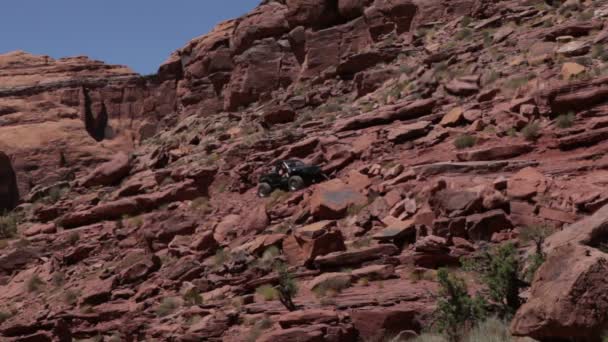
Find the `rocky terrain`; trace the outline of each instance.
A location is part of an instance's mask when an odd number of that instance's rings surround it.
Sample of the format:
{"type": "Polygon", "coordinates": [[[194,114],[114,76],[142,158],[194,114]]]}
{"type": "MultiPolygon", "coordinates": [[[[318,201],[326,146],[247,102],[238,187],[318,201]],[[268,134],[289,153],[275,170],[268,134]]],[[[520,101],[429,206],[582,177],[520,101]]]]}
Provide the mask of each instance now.
{"type": "Polygon", "coordinates": [[[542,261],[515,295],[522,306],[509,318],[512,341],[601,341],[608,326],[608,206],[608,51],[603,50],[608,37],[608,1],[464,0],[265,0],[247,16],[224,22],[171,55],[155,75],[141,76],[122,66],[112,66],[83,57],[56,59],[19,52],[0,55],[0,211],[8,210],[0,219],[0,335],[3,341],[406,341],[434,330],[442,287],[438,270],[446,267],[465,280],[472,295],[488,293],[483,276],[463,266],[465,259],[507,244],[515,244],[523,273],[532,269],[531,256],[542,250],[542,261]],[[256,197],[257,179],[272,162],[292,157],[320,166],[331,179],[297,192],[275,191],[268,199],[256,197]],[[281,295],[287,278],[298,287],[291,310],[281,295]],[[543,228],[541,240],[525,239],[531,230],[543,228]]]}

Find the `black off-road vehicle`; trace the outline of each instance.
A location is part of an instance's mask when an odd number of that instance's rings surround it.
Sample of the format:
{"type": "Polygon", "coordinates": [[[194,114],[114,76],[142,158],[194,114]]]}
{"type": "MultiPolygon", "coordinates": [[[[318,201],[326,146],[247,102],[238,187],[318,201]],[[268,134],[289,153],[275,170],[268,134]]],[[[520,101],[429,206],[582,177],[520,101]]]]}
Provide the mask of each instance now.
{"type": "Polygon", "coordinates": [[[270,172],[261,176],[259,180],[258,193],[258,197],[267,197],[276,189],[295,191],[302,189],[311,184],[327,179],[327,177],[322,171],[320,167],[308,165],[299,160],[282,160],[278,161],[271,167],[270,172]]]}

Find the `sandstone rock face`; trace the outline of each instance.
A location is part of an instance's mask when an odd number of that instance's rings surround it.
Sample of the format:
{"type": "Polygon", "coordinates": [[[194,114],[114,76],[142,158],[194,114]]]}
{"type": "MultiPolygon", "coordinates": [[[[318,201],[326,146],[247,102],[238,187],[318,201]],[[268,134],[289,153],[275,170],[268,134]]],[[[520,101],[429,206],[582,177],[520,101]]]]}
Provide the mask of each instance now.
{"type": "Polygon", "coordinates": [[[13,209],[16,206],[19,199],[19,194],[16,176],[9,158],[4,152],[0,151],[0,212],[13,209]]]}
{"type": "Polygon", "coordinates": [[[596,248],[607,238],[605,227],[608,222],[608,207],[604,207],[595,214],[570,226],[548,238],[544,246],[549,258],[536,273],[528,302],[521,307],[514,318],[511,328],[514,334],[529,336],[538,339],[576,338],[591,341],[598,337],[608,324],[608,318],[605,313],[608,308],[608,302],[605,297],[607,290],[604,275],[608,271],[607,254],[596,248]]]}
{"type": "Polygon", "coordinates": [[[13,156],[21,193],[26,194],[34,185],[44,185],[68,178],[74,173],[80,173],[88,166],[111,159],[115,151],[131,151],[137,138],[139,126],[145,116],[156,121],[162,116],[174,112],[174,82],[162,83],[139,76],[126,67],[109,65],[83,57],[66,58],[55,60],[47,56],[37,56],[19,51],[0,56],[0,149],[13,156]],[[95,141],[105,140],[103,146],[95,141]]]}

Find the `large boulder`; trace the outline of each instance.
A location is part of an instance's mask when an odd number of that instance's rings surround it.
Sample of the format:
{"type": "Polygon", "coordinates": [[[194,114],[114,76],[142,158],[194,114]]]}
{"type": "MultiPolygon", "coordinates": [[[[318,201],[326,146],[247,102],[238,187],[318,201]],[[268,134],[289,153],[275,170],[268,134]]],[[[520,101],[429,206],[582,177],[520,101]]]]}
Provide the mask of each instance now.
{"type": "Polygon", "coordinates": [[[608,327],[608,282],[604,281],[608,270],[608,254],[598,248],[608,240],[608,206],[604,206],[592,216],[578,222],[547,238],[544,247],[548,257],[535,275],[528,300],[517,312],[512,322],[511,329],[516,336],[529,336],[542,341],[563,340],[600,341],[599,337],[608,327]]]}
{"type": "Polygon", "coordinates": [[[81,184],[86,187],[103,186],[115,185],[128,175],[131,169],[131,159],[126,153],[118,153],[113,159],[101,165],[94,170],[86,177],[82,180],[81,184]]]}
{"type": "Polygon", "coordinates": [[[321,221],[310,225],[296,229],[283,243],[283,250],[289,263],[293,265],[298,265],[307,264],[313,261],[318,256],[325,255],[334,252],[345,251],[346,249],[341,231],[335,228],[335,221],[321,221]]]}
{"type": "Polygon", "coordinates": [[[11,210],[16,206],[19,199],[19,192],[18,190],[16,176],[9,158],[4,152],[0,151],[0,213],[6,210],[11,210]]]}
{"type": "Polygon", "coordinates": [[[350,207],[367,205],[367,197],[363,195],[350,186],[338,179],[333,180],[320,184],[316,187],[310,201],[310,210],[312,215],[316,218],[322,220],[340,219],[344,217],[350,207]]]}

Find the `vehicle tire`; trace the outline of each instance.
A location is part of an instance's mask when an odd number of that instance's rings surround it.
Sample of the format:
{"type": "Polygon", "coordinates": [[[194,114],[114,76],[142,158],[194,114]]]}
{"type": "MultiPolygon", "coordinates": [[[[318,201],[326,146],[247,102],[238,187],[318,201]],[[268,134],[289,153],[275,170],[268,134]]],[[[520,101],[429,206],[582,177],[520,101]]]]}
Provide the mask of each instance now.
{"type": "Polygon", "coordinates": [[[288,182],[288,186],[290,191],[297,191],[302,189],[305,187],[305,183],[302,177],[298,176],[293,176],[289,178],[288,182]]]}
{"type": "Polygon", "coordinates": [[[263,182],[258,185],[257,193],[259,197],[264,198],[269,196],[273,191],[273,190],[272,186],[268,183],[263,182]]]}

